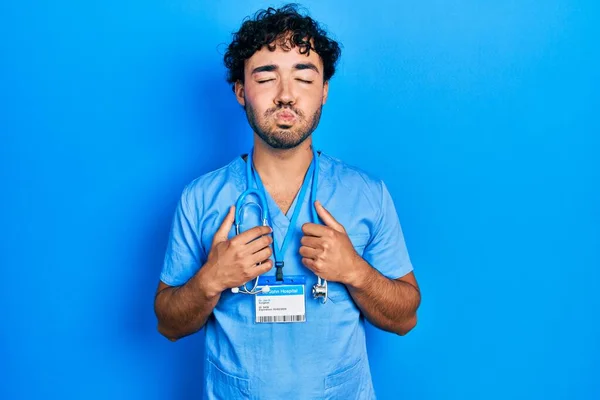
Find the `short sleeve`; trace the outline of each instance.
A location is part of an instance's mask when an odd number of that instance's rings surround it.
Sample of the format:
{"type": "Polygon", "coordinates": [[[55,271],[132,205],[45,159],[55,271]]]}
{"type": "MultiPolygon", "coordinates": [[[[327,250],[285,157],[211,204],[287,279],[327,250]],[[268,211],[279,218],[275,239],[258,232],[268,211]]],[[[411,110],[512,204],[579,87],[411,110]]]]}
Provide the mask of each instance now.
{"type": "Polygon", "coordinates": [[[407,274],[413,270],[413,267],[409,257],[399,219],[394,204],[393,200],[384,182],[381,181],[381,203],[379,215],[375,224],[373,236],[363,252],[363,258],[373,267],[390,279],[397,279],[407,274]]]}
{"type": "Polygon", "coordinates": [[[183,191],[176,208],[172,223],[162,270],[160,277],[161,281],[170,286],[180,286],[187,282],[197,271],[207,258],[199,241],[198,213],[196,207],[190,207],[191,204],[197,204],[193,201],[191,192],[187,186],[183,191]]]}

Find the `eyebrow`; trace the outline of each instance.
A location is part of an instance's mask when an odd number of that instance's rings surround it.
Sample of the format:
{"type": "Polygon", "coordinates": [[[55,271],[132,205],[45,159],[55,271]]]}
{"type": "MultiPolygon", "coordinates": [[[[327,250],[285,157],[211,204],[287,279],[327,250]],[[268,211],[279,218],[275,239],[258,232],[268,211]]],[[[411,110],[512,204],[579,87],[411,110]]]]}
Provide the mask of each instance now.
{"type": "MultiPolygon", "coordinates": [[[[252,74],[263,72],[270,72],[278,70],[279,66],[272,64],[268,64],[270,65],[265,65],[257,67],[252,70],[252,74]]],[[[313,70],[318,73],[320,73],[318,69],[314,64],[309,62],[310,63],[301,63],[295,64],[293,68],[296,70],[304,70],[308,69],[313,70]]]]}

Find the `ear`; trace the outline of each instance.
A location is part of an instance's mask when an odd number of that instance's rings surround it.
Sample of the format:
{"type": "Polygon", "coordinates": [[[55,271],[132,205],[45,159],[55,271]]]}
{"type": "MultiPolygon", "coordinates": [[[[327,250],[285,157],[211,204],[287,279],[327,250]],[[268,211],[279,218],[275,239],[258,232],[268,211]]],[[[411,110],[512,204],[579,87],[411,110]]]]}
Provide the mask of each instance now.
{"type": "Polygon", "coordinates": [[[323,105],[326,103],[328,96],[329,81],[325,81],[323,87],[323,99],[322,103],[323,105]]]}
{"type": "Polygon", "coordinates": [[[235,85],[234,90],[236,98],[239,104],[243,107],[245,107],[245,95],[244,86],[242,82],[238,80],[238,81],[235,82],[235,85]]]}

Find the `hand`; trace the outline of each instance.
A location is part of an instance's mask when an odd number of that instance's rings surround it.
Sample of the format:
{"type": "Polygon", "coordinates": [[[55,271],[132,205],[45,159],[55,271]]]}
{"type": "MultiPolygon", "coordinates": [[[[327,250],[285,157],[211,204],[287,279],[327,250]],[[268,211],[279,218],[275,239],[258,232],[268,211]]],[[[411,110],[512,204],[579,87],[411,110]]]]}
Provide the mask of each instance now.
{"type": "Polygon", "coordinates": [[[343,226],[322,206],[320,202],[316,200],[315,205],[317,213],[325,225],[307,223],[302,226],[302,230],[305,235],[301,240],[301,246],[299,252],[302,257],[302,263],[317,275],[326,280],[347,284],[354,281],[361,265],[357,261],[362,259],[355,250],[343,226]]]}
{"type": "Polygon", "coordinates": [[[270,234],[272,230],[267,226],[258,226],[248,230],[228,240],[228,234],[235,220],[235,206],[231,206],[228,213],[214,237],[206,265],[202,268],[208,268],[207,276],[210,276],[210,280],[215,291],[221,292],[227,289],[240,286],[245,283],[254,279],[258,276],[269,271],[274,264],[269,258],[272,254],[271,244],[273,240],[270,234]]]}

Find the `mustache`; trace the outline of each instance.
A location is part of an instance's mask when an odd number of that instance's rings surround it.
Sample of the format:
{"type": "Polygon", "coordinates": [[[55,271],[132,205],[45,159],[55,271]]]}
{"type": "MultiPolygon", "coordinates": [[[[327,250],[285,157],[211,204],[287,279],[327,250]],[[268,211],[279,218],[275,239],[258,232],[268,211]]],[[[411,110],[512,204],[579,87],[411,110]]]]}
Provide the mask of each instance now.
{"type": "Polygon", "coordinates": [[[279,106],[268,109],[264,114],[265,117],[268,117],[280,111],[285,110],[291,111],[293,112],[301,118],[305,117],[304,116],[304,113],[300,110],[292,106],[286,106],[288,105],[284,106],[279,106]]]}

